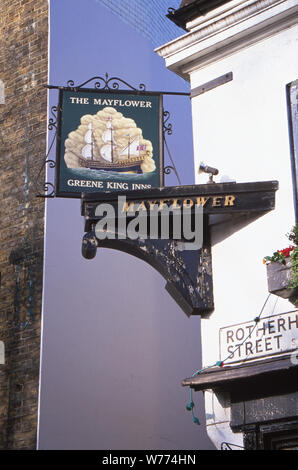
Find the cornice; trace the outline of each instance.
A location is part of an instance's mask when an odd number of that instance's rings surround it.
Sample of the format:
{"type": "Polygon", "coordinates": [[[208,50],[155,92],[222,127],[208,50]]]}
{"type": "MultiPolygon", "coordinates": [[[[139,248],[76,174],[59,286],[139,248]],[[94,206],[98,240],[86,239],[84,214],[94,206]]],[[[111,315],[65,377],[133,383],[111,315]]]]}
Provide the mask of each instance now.
{"type": "Polygon", "coordinates": [[[187,29],[189,32],[193,32],[199,29],[204,25],[205,27],[209,24],[215,21],[218,21],[223,18],[228,14],[231,15],[235,13],[241,9],[250,5],[256,2],[256,0],[231,0],[229,4],[225,4],[207,13],[206,15],[198,17],[188,23],[187,24],[187,29]]]}
{"type": "Polygon", "coordinates": [[[252,0],[248,0],[244,3],[232,2],[230,10],[224,10],[220,8],[217,15],[211,19],[207,17],[205,22],[196,25],[195,29],[179,38],[160,47],[155,50],[158,54],[166,60],[166,64],[169,68],[188,80],[189,78],[187,74],[196,61],[201,57],[202,59],[201,64],[196,65],[203,66],[214,59],[214,49],[216,49],[218,57],[229,54],[242,47],[245,47],[262,38],[269,36],[298,22],[298,9],[297,0],[257,0],[252,2],[252,0]]]}
{"type": "Polygon", "coordinates": [[[193,20],[199,15],[205,15],[210,11],[232,0],[193,0],[188,2],[182,2],[181,6],[177,10],[170,8],[166,16],[178,26],[186,30],[188,29],[187,24],[188,22],[193,20]]]}

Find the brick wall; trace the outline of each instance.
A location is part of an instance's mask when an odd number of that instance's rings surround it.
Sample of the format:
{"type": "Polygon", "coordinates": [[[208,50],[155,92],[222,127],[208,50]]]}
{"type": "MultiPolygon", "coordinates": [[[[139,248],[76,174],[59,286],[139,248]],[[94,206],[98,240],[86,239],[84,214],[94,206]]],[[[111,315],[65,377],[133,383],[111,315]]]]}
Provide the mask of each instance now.
{"type": "Polygon", "coordinates": [[[1,88],[0,111],[0,247],[1,296],[0,313],[0,340],[5,347],[5,364],[0,364],[0,449],[36,449],[36,444],[39,372],[43,258],[44,200],[36,197],[35,181],[45,156],[46,146],[47,114],[47,94],[42,85],[47,83],[48,49],[48,0],[0,0],[0,78],[1,88]]]}

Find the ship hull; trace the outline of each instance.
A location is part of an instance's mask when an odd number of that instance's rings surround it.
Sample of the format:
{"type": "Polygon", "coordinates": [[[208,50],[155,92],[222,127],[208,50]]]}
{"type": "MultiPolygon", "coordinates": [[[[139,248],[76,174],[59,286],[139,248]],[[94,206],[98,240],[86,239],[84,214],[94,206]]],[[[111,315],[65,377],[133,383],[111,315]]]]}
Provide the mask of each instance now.
{"type": "Polygon", "coordinates": [[[127,167],[117,167],[95,166],[86,166],[86,168],[94,170],[114,171],[118,172],[119,173],[129,172],[138,173],[142,173],[142,171],[139,164],[135,166],[127,167]]]}
{"type": "Polygon", "coordinates": [[[141,166],[143,162],[142,160],[138,162],[134,162],[112,163],[105,163],[98,161],[86,160],[80,159],[80,163],[83,168],[85,168],[95,170],[113,171],[120,172],[125,172],[142,173],[141,166]]]}

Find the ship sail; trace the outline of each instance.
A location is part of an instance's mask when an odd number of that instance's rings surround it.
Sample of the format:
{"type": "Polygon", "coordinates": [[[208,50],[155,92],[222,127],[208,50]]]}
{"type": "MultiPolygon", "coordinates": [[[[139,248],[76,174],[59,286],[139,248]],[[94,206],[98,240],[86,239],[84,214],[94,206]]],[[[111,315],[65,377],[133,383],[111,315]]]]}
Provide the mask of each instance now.
{"type": "Polygon", "coordinates": [[[127,156],[128,160],[132,155],[136,156],[139,156],[140,152],[139,153],[140,148],[139,137],[138,135],[136,138],[131,141],[129,139],[128,144],[122,151],[121,150],[120,156],[127,156]]]}
{"type": "Polygon", "coordinates": [[[108,128],[103,132],[102,136],[102,139],[104,143],[105,144],[101,146],[100,150],[100,154],[103,159],[109,162],[114,162],[114,153],[117,146],[116,142],[114,138],[114,132],[111,121],[109,119],[106,124],[106,128],[108,128]]]}
{"type": "Polygon", "coordinates": [[[91,121],[88,125],[88,130],[85,135],[84,139],[86,144],[83,148],[82,150],[82,154],[83,158],[88,159],[93,159],[94,155],[94,141],[92,124],[91,121]]]}
{"type": "Polygon", "coordinates": [[[92,170],[97,170],[114,171],[126,173],[143,173],[142,165],[146,158],[145,151],[147,146],[145,141],[142,143],[142,137],[139,129],[137,136],[134,128],[131,133],[127,126],[120,127],[117,120],[116,130],[113,126],[112,116],[110,113],[105,115],[101,121],[100,126],[97,126],[97,122],[93,120],[85,127],[85,132],[79,136],[83,145],[73,151],[78,158],[80,167],[92,170]]]}

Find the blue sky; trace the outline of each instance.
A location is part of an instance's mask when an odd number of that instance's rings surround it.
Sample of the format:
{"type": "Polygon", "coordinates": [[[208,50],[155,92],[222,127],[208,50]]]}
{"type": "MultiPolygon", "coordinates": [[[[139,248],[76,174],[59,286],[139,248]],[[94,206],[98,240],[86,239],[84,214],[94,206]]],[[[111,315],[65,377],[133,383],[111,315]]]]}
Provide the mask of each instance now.
{"type": "Polygon", "coordinates": [[[125,22],[152,42],[153,46],[156,47],[173,39],[181,35],[183,30],[178,27],[166,17],[169,7],[176,9],[180,6],[182,0],[152,0],[148,1],[140,0],[94,0],[98,3],[106,7],[125,22]]]}
{"type": "MultiPolygon", "coordinates": [[[[182,79],[166,69],[164,61],[154,51],[154,45],[144,32],[139,32],[139,26],[128,25],[128,20],[124,21],[123,16],[119,17],[104,5],[105,0],[51,0],[51,9],[50,80],[51,84],[65,85],[70,78],[77,85],[94,76],[104,76],[106,72],[111,76],[118,76],[137,88],[140,83],[146,83],[146,91],[168,91],[189,92],[189,84],[182,79]]],[[[164,96],[164,109],[171,113],[170,121],[173,126],[173,135],[167,137],[169,148],[178,169],[182,184],[192,184],[194,180],[193,165],[192,131],[190,101],[189,97],[182,97],[164,96]]],[[[140,22],[148,33],[151,24],[156,26],[151,31],[159,31],[159,39],[165,38],[164,42],[170,39],[171,34],[183,32],[164,16],[166,1],[155,0],[157,4],[163,5],[160,11],[151,7],[155,2],[149,2],[150,5],[140,18],[140,22]],[[162,26],[157,26],[157,18],[162,22],[162,26]],[[170,25],[167,30],[163,25],[170,25]]],[[[124,0],[123,4],[128,3],[134,6],[134,16],[139,15],[141,0],[124,0]]],[[[175,185],[179,183],[174,175],[166,176],[166,185],[175,185]]],[[[58,98],[51,93],[51,104],[56,104],[58,98]]],[[[112,4],[123,2],[113,0],[112,4]]],[[[167,157],[165,163],[170,163],[167,157]]]]}

